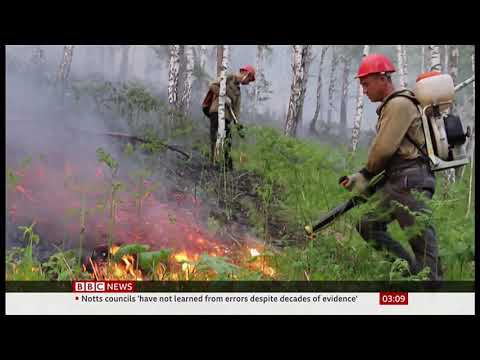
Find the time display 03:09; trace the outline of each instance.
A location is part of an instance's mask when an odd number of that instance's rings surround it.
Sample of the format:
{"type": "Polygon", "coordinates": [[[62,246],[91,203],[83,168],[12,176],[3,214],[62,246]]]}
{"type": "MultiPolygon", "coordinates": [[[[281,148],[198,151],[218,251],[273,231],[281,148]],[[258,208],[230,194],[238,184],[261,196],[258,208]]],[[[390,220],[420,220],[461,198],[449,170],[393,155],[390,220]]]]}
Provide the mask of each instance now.
{"type": "Polygon", "coordinates": [[[380,305],[408,305],[408,292],[380,292],[380,305]]]}

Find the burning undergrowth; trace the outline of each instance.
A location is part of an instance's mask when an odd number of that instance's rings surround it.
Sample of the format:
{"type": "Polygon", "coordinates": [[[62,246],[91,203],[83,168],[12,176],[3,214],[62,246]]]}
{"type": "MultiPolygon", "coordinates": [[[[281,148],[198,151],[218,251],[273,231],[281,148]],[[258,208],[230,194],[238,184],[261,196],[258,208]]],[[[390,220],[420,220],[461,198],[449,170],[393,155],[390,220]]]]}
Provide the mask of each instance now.
{"type": "Polygon", "coordinates": [[[130,137],[110,137],[111,132],[101,115],[91,109],[84,103],[77,108],[66,98],[60,104],[55,92],[42,90],[25,78],[9,77],[7,104],[7,249],[25,246],[25,235],[18,227],[33,227],[40,240],[33,250],[41,262],[50,259],[54,254],[72,250],[80,260],[78,266],[92,278],[158,279],[196,279],[220,277],[237,278],[244,271],[252,271],[268,278],[275,277],[275,271],[269,263],[271,249],[250,233],[251,225],[238,203],[241,198],[256,196],[254,186],[249,182],[250,174],[226,174],[207,165],[205,157],[184,147],[191,157],[187,159],[164,145],[129,143],[130,137]],[[240,192],[237,196],[230,191],[230,200],[222,189],[226,188],[227,177],[230,185],[240,192]]]}
{"type": "MultiPolygon", "coordinates": [[[[90,272],[94,278],[144,279],[146,271],[155,278],[186,279],[198,278],[199,270],[209,266],[216,273],[227,273],[233,276],[242,266],[248,269],[261,271],[265,275],[274,277],[275,271],[266,262],[264,245],[237,226],[235,231],[230,226],[222,227],[211,215],[211,205],[199,194],[179,191],[149,177],[142,171],[131,172],[126,175],[117,173],[118,163],[107,153],[100,148],[97,152],[97,162],[72,162],[64,158],[63,167],[50,166],[46,158],[28,159],[15,167],[8,167],[8,188],[7,195],[8,223],[13,227],[34,223],[42,241],[43,248],[77,249],[82,258],[83,270],[90,272]]],[[[213,276],[210,271],[201,271],[206,278],[213,276]]],[[[197,192],[202,193],[200,186],[197,192]]]]}

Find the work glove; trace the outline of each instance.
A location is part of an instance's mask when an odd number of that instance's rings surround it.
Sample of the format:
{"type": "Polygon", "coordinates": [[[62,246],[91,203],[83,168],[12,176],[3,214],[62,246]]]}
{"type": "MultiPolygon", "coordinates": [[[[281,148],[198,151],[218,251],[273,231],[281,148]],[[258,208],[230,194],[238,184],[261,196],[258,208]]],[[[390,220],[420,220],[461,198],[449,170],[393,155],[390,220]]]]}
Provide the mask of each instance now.
{"type": "Polygon", "coordinates": [[[350,191],[354,191],[359,193],[363,193],[366,189],[368,185],[369,181],[367,179],[360,171],[356,173],[349,176],[344,176],[341,178],[339,180],[340,185],[350,191]]]}

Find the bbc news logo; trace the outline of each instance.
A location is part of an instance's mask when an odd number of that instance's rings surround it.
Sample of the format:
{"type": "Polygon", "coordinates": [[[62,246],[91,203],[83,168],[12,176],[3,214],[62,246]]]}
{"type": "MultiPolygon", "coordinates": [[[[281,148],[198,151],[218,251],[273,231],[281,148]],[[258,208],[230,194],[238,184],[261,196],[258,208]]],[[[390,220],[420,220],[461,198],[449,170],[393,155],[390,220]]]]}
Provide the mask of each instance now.
{"type": "Polygon", "coordinates": [[[107,293],[135,292],[136,284],[134,281],[73,281],[72,288],[72,292],[92,293],[96,293],[100,292],[107,293]]]}

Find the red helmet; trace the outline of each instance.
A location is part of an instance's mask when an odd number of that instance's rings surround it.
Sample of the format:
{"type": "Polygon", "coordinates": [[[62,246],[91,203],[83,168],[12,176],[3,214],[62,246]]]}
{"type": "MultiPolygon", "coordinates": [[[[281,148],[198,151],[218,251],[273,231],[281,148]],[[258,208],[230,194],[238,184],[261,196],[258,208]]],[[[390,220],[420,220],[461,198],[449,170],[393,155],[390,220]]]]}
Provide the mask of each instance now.
{"type": "Polygon", "coordinates": [[[256,72],[254,67],[250,65],[246,65],[240,69],[240,71],[244,71],[250,74],[251,76],[251,80],[254,81],[255,81],[255,78],[256,72]]]}
{"type": "Polygon", "coordinates": [[[386,73],[395,72],[396,70],[389,58],[383,55],[379,54],[371,54],[363,58],[358,70],[356,78],[361,78],[371,74],[378,73],[386,73]]]}

